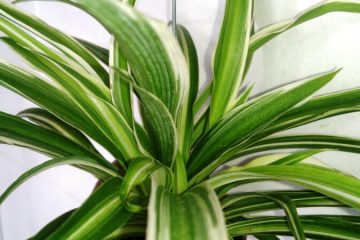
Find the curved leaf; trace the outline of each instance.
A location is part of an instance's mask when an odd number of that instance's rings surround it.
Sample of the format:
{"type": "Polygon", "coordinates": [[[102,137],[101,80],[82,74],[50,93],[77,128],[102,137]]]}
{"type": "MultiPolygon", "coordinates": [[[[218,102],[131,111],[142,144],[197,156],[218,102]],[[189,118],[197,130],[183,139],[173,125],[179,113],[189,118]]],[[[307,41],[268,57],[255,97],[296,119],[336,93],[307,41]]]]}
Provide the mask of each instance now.
{"type": "Polygon", "coordinates": [[[79,118],[83,113],[71,99],[62,91],[50,84],[45,79],[3,61],[0,61],[0,84],[5,87],[27,98],[55,115],[76,128],[81,130],[89,136],[107,149],[118,159],[122,159],[122,155],[117,146],[113,143],[100,131],[96,131],[96,126],[86,118],[79,118]]]}
{"type": "Polygon", "coordinates": [[[303,190],[301,191],[271,191],[256,193],[251,192],[247,193],[241,193],[228,196],[224,197],[221,203],[224,210],[225,218],[230,221],[235,218],[254,213],[258,213],[278,209],[279,207],[276,203],[268,198],[264,197],[264,195],[270,196],[273,195],[281,195],[286,197],[290,199],[294,203],[297,208],[318,207],[344,207],[345,205],[340,202],[318,193],[310,191],[303,190]]]}
{"type": "Polygon", "coordinates": [[[142,158],[136,160],[130,164],[125,176],[121,185],[120,195],[124,204],[127,209],[132,212],[138,212],[146,208],[142,205],[134,204],[130,203],[128,199],[130,194],[134,187],[140,184],[144,181],[154,172],[161,169],[163,170],[167,176],[166,181],[167,182],[163,184],[168,188],[172,187],[171,186],[172,176],[170,169],[169,169],[155,160],[148,158],[142,158]]]}
{"type": "Polygon", "coordinates": [[[65,71],[57,67],[55,63],[43,58],[41,62],[45,68],[51,69],[54,79],[58,79],[57,83],[61,85],[62,89],[68,94],[68,98],[73,99],[78,108],[79,108],[92,124],[96,126],[99,131],[103,132],[104,135],[116,145],[126,159],[142,156],[137,149],[137,145],[131,129],[122,115],[107,102],[102,99],[95,97],[83,90],[82,84],[80,83],[65,71]],[[116,131],[114,128],[116,125],[116,131]]]}
{"type": "MultiPolygon", "coordinates": [[[[112,101],[115,106],[122,114],[126,119],[129,125],[132,126],[134,121],[132,106],[133,106],[132,101],[132,89],[130,83],[121,79],[122,75],[116,70],[110,70],[110,85],[111,91],[112,101]]],[[[122,51],[121,48],[113,36],[111,40],[109,59],[109,66],[116,69],[121,69],[128,72],[128,65],[126,60],[121,54],[122,51]]]]}
{"type": "Polygon", "coordinates": [[[97,159],[99,163],[105,164],[106,161],[90,150],[58,134],[53,131],[37,126],[18,117],[1,112],[0,113],[0,138],[2,142],[22,146],[36,150],[51,156],[67,156],[71,155],[91,157],[97,159]]]}
{"type": "Polygon", "coordinates": [[[138,217],[135,213],[133,216],[128,222],[117,229],[109,235],[108,234],[107,239],[125,239],[137,237],[145,237],[146,229],[146,216],[142,216],[138,217]]]}
{"type": "Polygon", "coordinates": [[[176,195],[160,185],[153,179],[152,184],[152,188],[150,201],[148,209],[148,214],[147,239],[151,240],[174,239],[204,240],[212,239],[227,240],[228,238],[224,219],[218,199],[212,188],[206,183],[199,185],[180,195],[176,195]]]}
{"type": "Polygon", "coordinates": [[[143,107],[144,116],[146,116],[146,119],[144,119],[145,125],[147,129],[149,137],[156,143],[155,147],[157,156],[156,154],[155,158],[156,158],[165,165],[169,167],[173,166],[176,155],[178,148],[177,131],[174,120],[165,105],[154,95],[150,93],[143,89],[136,87],[136,91],[140,97],[141,106],[143,107]]]}
{"type": "MultiPolygon", "coordinates": [[[[75,38],[79,43],[89,51],[98,59],[103,63],[107,65],[109,65],[109,50],[99,46],[93,43],[79,38],[75,38]]],[[[35,1],[37,0],[33,0],[35,1]]]]}
{"type": "Polygon", "coordinates": [[[192,138],[191,141],[191,145],[194,146],[199,139],[205,132],[208,125],[207,126],[208,119],[209,109],[206,109],[205,113],[204,111],[203,113],[196,122],[193,128],[192,138]]]}
{"type": "Polygon", "coordinates": [[[273,196],[265,196],[270,199],[280,206],[285,212],[287,217],[289,227],[293,235],[296,240],[306,240],[306,239],[302,225],[302,224],[299,218],[296,207],[292,201],[288,198],[281,195],[277,195],[273,196]]]}
{"type": "Polygon", "coordinates": [[[49,112],[43,109],[37,108],[29,108],[17,114],[19,116],[23,118],[27,118],[31,121],[42,127],[53,131],[65,137],[83,147],[96,153],[98,152],[93,146],[86,136],[81,132],[75,128],[69,125],[49,112]]]}
{"type": "Polygon", "coordinates": [[[85,202],[81,207],[77,209],[65,223],[61,225],[61,227],[47,238],[48,240],[61,239],[87,239],[91,240],[104,239],[126,223],[130,218],[133,215],[123,207],[120,196],[120,191],[121,179],[117,178],[112,178],[100,186],[100,188],[93,193],[85,202]]]}
{"type": "Polygon", "coordinates": [[[239,106],[247,102],[249,97],[249,95],[250,95],[254,85],[249,85],[251,86],[247,86],[236,100],[236,102],[235,106],[239,106]]]}
{"type": "Polygon", "coordinates": [[[82,84],[65,71],[62,69],[57,67],[57,64],[47,59],[43,58],[41,63],[44,63],[44,67],[50,68],[54,78],[58,80],[57,82],[65,92],[67,94],[67,98],[73,100],[77,107],[92,125],[96,127],[97,130],[101,132],[110,140],[114,143],[124,156],[124,158],[128,160],[132,158],[142,156],[138,149],[132,130],[129,126],[124,118],[114,107],[104,100],[96,97],[83,90],[82,84]]]}
{"type": "MultiPolygon", "coordinates": [[[[300,217],[306,236],[310,238],[352,240],[357,240],[360,236],[360,228],[358,224],[346,221],[332,220],[331,218],[312,216],[308,216],[304,217],[300,217]]],[[[243,236],[257,234],[272,234],[290,236],[291,232],[287,224],[287,220],[282,217],[266,217],[262,216],[240,221],[236,223],[228,224],[228,230],[232,236],[243,236]]]]}
{"type": "Polygon", "coordinates": [[[155,156],[156,154],[156,152],[155,143],[152,141],[147,132],[143,127],[143,126],[138,123],[135,123],[135,125],[134,130],[135,130],[138,143],[143,150],[143,151],[148,153],[151,155],[155,156]]]}
{"type": "MultiPolygon", "coordinates": [[[[30,30],[38,36],[49,42],[65,54],[75,61],[72,62],[79,66],[90,66],[86,70],[93,74],[98,74],[104,82],[108,85],[108,75],[106,71],[92,54],[78,42],[70,36],[52,27],[36,17],[29,14],[18,9],[12,5],[5,2],[6,1],[1,1],[0,5],[0,9],[4,11],[7,15],[0,13],[2,16],[7,18],[9,16],[20,26],[24,27],[28,30],[30,30]],[[81,64],[77,64],[77,62],[81,62],[81,64]]],[[[54,57],[57,59],[58,55],[54,57]]]]}
{"type": "Polygon", "coordinates": [[[173,165],[178,148],[178,144],[177,131],[174,120],[169,111],[166,107],[161,101],[161,100],[151,93],[140,87],[135,84],[132,77],[128,73],[123,70],[119,69],[113,69],[118,72],[120,78],[127,83],[131,84],[138,96],[141,104],[142,110],[142,117],[143,123],[147,131],[147,135],[152,141],[157,144],[153,144],[155,152],[154,157],[167,166],[170,167],[173,165]]]}
{"type": "Polygon", "coordinates": [[[232,109],[243,79],[250,35],[252,24],[252,8],[253,0],[247,0],[240,1],[234,0],[227,0],[223,22],[219,40],[217,48],[215,52],[214,67],[214,85],[212,89],[212,98],[210,108],[210,114],[209,121],[210,127],[214,125],[227,112],[232,109]]]}
{"type": "Polygon", "coordinates": [[[204,105],[208,99],[211,94],[212,90],[212,83],[208,83],[205,87],[198,95],[195,102],[194,103],[193,110],[193,114],[196,115],[204,106],[204,105]]]}
{"type": "Polygon", "coordinates": [[[242,171],[237,169],[237,167],[231,168],[231,170],[224,171],[210,179],[209,183],[215,188],[236,182],[240,182],[246,180],[274,180],[285,181],[293,183],[323,194],[335,199],[356,209],[360,209],[360,180],[326,168],[322,168],[309,165],[268,165],[264,166],[251,168],[242,171]]]}
{"type": "Polygon", "coordinates": [[[186,92],[189,84],[189,78],[185,59],[175,39],[167,28],[167,26],[153,20],[146,19],[136,11],[126,4],[116,0],[106,0],[100,1],[84,0],[80,0],[76,2],[83,9],[92,15],[113,34],[123,50],[123,56],[128,60],[138,85],[158,97],[171,113],[174,117],[179,107],[180,103],[186,100],[188,93],[186,92]]]}
{"type": "MultiPolygon", "coordinates": [[[[110,101],[110,93],[108,88],[103,84],[98,84],[96,78],[89,74],[82,72],[68,64],[60,62],[52,58],[26,47],[22,46],[12,39],[3,37],[1,40],[33,66],[38,69],[52,78],[55,82],[64,87],[64,91],[67,92],[69,87],[67,83],[76,82],[70,85],[75,89],[77,86],[77,91],[86,92],[89,94],[97,96],[105,100],[110,101]]],[[[15,24],[10,28],[15,29],[15,24]]]]}
{"type": "Polygon", "coordinates": [[[119,175],[114,169],[105,167],[99,164],[94,159],[81,157],[76,156],[71,157],[60,158],[47,161],[27,171],[19,177],[16,181],[12,183],[0,197],[0,204],[17,188],[23,183],[32,177],[42,172],[51,168],[63,165],[77,165],[83,167],[89,167],[94,170],[94,172],[101,176],[102,174],[102,180],[106,180],[112,177],[119,177],[119,175]]]}
{"type": "Polygon", "coordinates": [[[325,150],[319,150],[315,149],[317,150],[311,150],[299,152],[283,157],[269,164],[272,165],[293,165],[302,161],[314,155],[324,151],[325,150]]]}
{"type": "Polygon", "coordinates": [[[242,105],[228,113],[225,117],[202,137],[195,146],[188,165],[189,176],[193,177],[201,171],[201,176],[197,180],[202,180],[207,175],[217,168],[221,163],[216,160],[228,150],[244,142],[255,133],[263,129],[277,119],[282,114],[301,102],[332,80],[339,70],[337,70],[325,74],[319,75],[303,82],[303,81],[288,89],[279,90],[262,98],[255,103],[251,104],[247,107],[242,105]]]}
{"type": "Polygon", "coordinates": [[[123,155],[126,161],[130,161],[135,158],[143,156],[143,153],[140,152],[136,139],[135,134],[127,123],[127,122],[121,113],[115,109],[115,107],[109,103],[101,99],[94,97],[89,96],[89,102],[85,103],[85,111],[86,115],[88,115],[98,128],[106,136],[114,143],[123,155]]]}
{"type": "Polygon", "coordinates": [[[289,149],[293,148],[297,149],[301,149],[305,148],[310,149],[324,149],[342,151],[347,152],[360,153],[360,140],[352,138],[327,135],[292,135],[288,136],[281,136],[268,138],[257,142],[253,145],[245,147],[243,146],[238,149],[234,148],[230,154],[233,159],[241,157],[253,153],[257,153],[265,151],[275,150],[280,149],[289,149]]]}
{"type": "Polygon", "coordinates": [[[360,89],[356,88],[335,93],[328,94],[316,97],[310,100],[304,104],[289,111],[283,115],[270,126],[262,131],[253,138],[260,139],[271,134],[281,131],[300,126],[317,121],[323,119],[343,114],[360,111],[360,89]]]}
{"type": "MultiPolygon", "coordinates": [[[[207,108],[195,123],[194,130],[192,134],[191,144],[194,145],[199,138],[205,131],[207,127],[208,123],[207,125],[208,120],[209,108],[207,108]]],[[[253,86],[251,85],[244,90],[236,100],[236,102],[235,106],[239,106],[246,103],[252,90],[253,86]]]]}
{"type": "Polygon", "coordinates": [[[189,96],[188,106],[181,106],[180,111],[187,111],[182,114],[180,114],[183,118],[179,120],[177,124],[178,128],[179,144],[179,151],[186,162],[190,153],[190,143],[193,126],[193,110],[192,110],[197,94],[199,82],[199,67],[197,54],[196,50],[195,45],[190,34],[186,28],[178,24],[176,30],[176,35],[185,57],[188,65],[188,69],[190,77],[189,96]]]}
{"type": "Polygon", "coordinates": [[[347,12],[360,13],[360,4],[358,1],[346,0],[327,0],[321,2],[313,7],[301,13],[297,16],[295,18],[282,21],[264,28],[257,32],[251,37],[249,47],[249,52],[252,53],[256,50],[275,37],[288,30],[294,27],[313,19],[328,13],[335,12],[347,12]]]}

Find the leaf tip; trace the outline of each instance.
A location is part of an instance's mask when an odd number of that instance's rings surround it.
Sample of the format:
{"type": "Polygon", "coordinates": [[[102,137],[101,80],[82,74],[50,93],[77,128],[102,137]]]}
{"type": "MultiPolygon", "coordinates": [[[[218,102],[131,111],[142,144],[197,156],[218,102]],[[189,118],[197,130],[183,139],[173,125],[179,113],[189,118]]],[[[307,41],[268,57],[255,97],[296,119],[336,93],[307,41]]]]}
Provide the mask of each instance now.
{"type": "Polygon", "coordinates": [[[343,67],[338,67],[334,69],[333,72],[334,76],[336,76],[341,70],[342,72],[343,67]]]}

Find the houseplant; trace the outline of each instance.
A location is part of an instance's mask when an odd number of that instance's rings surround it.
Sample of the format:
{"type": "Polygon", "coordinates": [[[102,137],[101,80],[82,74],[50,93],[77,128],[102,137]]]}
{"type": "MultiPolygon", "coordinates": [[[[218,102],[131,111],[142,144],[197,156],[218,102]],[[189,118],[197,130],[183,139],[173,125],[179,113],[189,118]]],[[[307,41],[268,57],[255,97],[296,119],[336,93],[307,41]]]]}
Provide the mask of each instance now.
{"type": "Polygon", "coordinates": [[[314,97],[315,93],[335,77],[339,69],[316,75],[305,80],[290,84],[257,97],[249,98],[251,87],[242,84],[254,52],[273,38],[291,28],[327,13],[335,11],[360,12],[360,1],[326,1],[295,17],[257,31],[253,29],[252,0],[228,0],[221,32],[213,63],[214,78],[203,92],[198,94],[198,68],[196,52],[190,35],[182,25],[176,28],[177,40],[165,24],[143,16],[131,7],[136,1],[101,0],[62,0],[91,14],[114,36],[109,51],[85,41],[74,39],[10,4],[0,1],[0,30],[7,36],[0,38],[28,62],[37,72],[12,65],[2,60],[0,64],[0,84],[37,103],[40,108],[24,110],[16,116],[0,113],[0,142],[34,149],[53,158],[23,174],[0,196],[0,203],[25,180],[51,167],[67,164],[88,172],[100,180],[100,184],[82,206],[59,217],[40,230],[32,239],[120,239],[124,238],[171,239],[236,239],[250,235],[260,239],[276,239],[280,235],[293,236],[297,239],[360,239],[359,219],[355,210],[360,209],[360,181],[354,177],[325,165],[312,156],[318,153],[330,150],[360,153],[359,140],[338,136],[312,135],[273,135],[283,131],[326,118],[359,110],[360,90],[355,89],[314,97]],[[302,188],[296,190],[243,192],[238,193],[231,191],[239,186],[269,180],[289,182],[302,188]],[[302,216],[297,209],[312,207],[346,208],[354,210],[353,214],[343,215],[319,214],[302,216]],[[117,164],[112,164],[100,154],[89,139],[98,142],[114,156],[117,164]],[[134,118],[133,102],[137,99],[143,121],[137,122],[134,118]],[[297,149],[286,154],[269,154],[259,157],[253,156],[280,149],[297,149]],[[266,216],[261,213],[282,208],[284,216],[266,216]],[[240,158],[236,166],[224,169],[223,165],[240,158]],[[210,104],[205,103],[211,95],[210,104]]]}

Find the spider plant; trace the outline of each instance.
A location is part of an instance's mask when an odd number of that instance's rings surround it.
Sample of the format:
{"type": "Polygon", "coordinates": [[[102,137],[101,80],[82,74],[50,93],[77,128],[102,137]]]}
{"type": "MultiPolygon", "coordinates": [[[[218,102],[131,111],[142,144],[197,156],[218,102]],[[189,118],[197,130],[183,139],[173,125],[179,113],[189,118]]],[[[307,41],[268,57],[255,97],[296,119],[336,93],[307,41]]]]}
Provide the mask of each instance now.
{"type": "Polygon", "coordinates": [[[283,131],[334,116],[360,110],[360,88],[318,96],[313,95],[336,77],[340,69],[331,70],[282,87],[256,97],[252,96],[252,85],[243,81],[250,66],[253,53],[277,36],[296,26],[328,13],[337,11],[359,13],[360,1],[340,0],[325,1],[294,17],[258,30],[253,28],[253,0],[227,0],[222,26],[213,61],[213,77],[202,92],[198,94],[199,82],[198,64],[195,46],[188,31],[183,26],[177,25],[175,38],[166,24],[145,16],[133,8],[135,1],[105,0],[60,0],[83,10],[98,20],[113,37],[109,49],[104,49],[92,43],[74,38],[52,27],[35,17],[2,0],[0,4],[0,30],[5,35],[0,39],[27,61],[30,67],[25,68],[0,60],[0,84],[36,103],[40,108],[26,109],[15,116],[0,112],[0,143],[26,147],[42,153],[52,158],[22,174],[0,197],[0,204],[26,180],[47,169],[61,165],[71,165],[98,178],[101,183],[81,206],[58,217],[30,239],[197,239],[238,239],[252,235],[261,240],[277,239],[281,236],[292,236],[296,239],[360,239],[360,218],[356,211],[360,209],[360,181],[353,176],[323,164],[312,156],[324,151],[339,151],[360,153],[360,140],[340,136],[318,135],[292,135],[278,134],[283,131]],[[265,181],[287,182],[297,186],[296,190],[236,191],[236,187],[265,181]],[[352,210],[348,215],[320,214],[305,215],[298,209],[326,207],[330,211],[339,207],[352,210]],[[106,158],[93,145],[95,141],[115,157],[116,165],[106,158]],[[134,118],[134,107],[138,103],[141,121],[134,118]],[[283,214],[263,214],[273,210],[282,210],[283,214]],[[273,153],[282,149],[289,153],[273,153]]]}

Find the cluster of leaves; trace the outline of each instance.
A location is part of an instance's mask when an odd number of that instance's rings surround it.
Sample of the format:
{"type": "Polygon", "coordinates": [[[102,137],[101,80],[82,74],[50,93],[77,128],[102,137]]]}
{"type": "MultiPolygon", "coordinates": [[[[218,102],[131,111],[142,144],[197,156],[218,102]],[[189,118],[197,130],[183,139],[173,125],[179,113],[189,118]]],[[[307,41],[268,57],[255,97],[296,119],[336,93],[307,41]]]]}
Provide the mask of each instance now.
{"type": "Polygon", "coordinates": [[[226,239],[252,235],[259,239],[278,239],[279,235],[293,236],[297,239],[360,239],[360,217],[356,215],[302,215],[297,209],[317,207],[360,209],[360,180],[319,163],[311,156],[326,150],[333,150],[360,153],[360,140],[337,136],[313,135],[272,135],[279,132],[326,118],[360,110],[360,88],[314,97],[313,94],[333,79],[339,70],[329,71],[250,99],[251,85],[245,86],[243,82],[255,51],[280,34],[300,24],[334,11],[360,12],[360,1],[339,0],[325,1],[291,19],[255,31],[253,25],[253,0],[227,0],[221,33],[215,50],[213,67],[214,77],[204,91],[198,94],[198,63],[194,44],[188,31],[183,26],[176,26],[176,39],[166,24],[146,17],[132,8],[136,1],[104,0],[59,0],[81,9],[96,18],[113,35],[109,50],[72,37],[4,1],[0,1],[0,31],[6,35],[0,39],[27,61],[31,68],[22,68],[0,59],[0,84],[36,103],[40,107],[25,110],[15,116],[0,112],[0,143],[17,145],[38,151],[54,158],[22,174],[0,197],[0,204],[23,182],[46,169],[65,164],[74,166],[93,175],[101,181],[101,185],[80,207],[57,218],[36,234],[32,239],[120,239],[132,237],[151,239],[226,239]],[[239,192],[230,191],[241,185],[269,180],[287,182],[303,187],[298,190],[239,192]],[[224,170],[223,165],[235,159],[252,159],[253,155],[280,149],[296,149],[295,153],[268,155],[224,170]],[[116,166],[104,158],[93,145],[94,140],[114,156],[116,166]],[[142,122],[134,120],[134,98],[139,105],[142,122]],[[268,216],[260,213],[281,209],[285,216],[268,216]]]}

